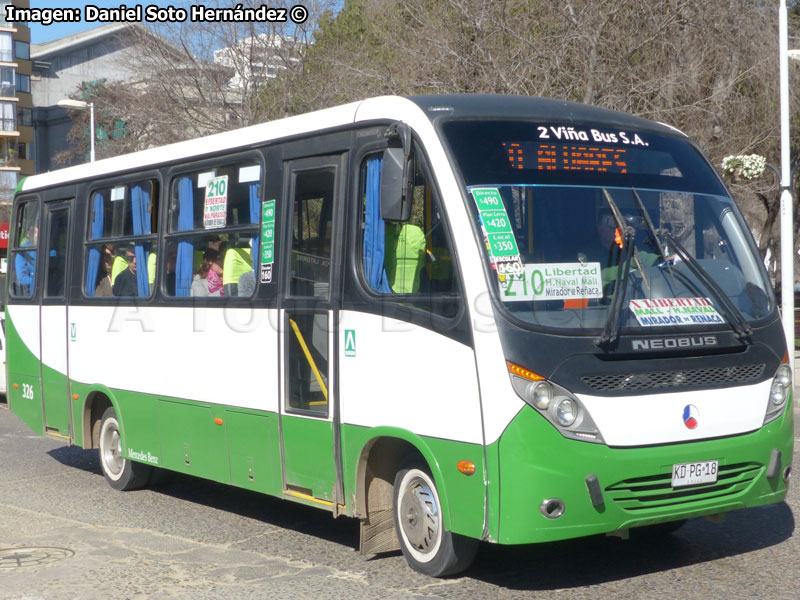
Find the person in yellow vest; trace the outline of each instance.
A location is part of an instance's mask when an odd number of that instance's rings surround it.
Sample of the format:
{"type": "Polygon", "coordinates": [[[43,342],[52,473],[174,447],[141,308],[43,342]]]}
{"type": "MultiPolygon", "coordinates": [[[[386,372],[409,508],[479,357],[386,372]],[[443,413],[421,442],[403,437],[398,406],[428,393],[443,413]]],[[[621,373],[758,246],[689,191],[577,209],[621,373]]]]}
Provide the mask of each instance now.
{"type": "Polygon", "coordinates": [[[387,280],[393,292],[406,294],[419,292],[421,280],[420,276],[426,260],[426,239],[423,231],[419,226],[408,223],[387,223],[385,230],[385,264],[387,280]]]}

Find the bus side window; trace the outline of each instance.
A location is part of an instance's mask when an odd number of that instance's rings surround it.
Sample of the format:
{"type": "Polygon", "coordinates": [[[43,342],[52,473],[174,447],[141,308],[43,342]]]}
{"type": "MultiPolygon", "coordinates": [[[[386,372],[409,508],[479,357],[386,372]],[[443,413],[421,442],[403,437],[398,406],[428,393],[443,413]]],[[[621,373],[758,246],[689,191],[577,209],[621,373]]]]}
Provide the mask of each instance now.
{"type": "Polygon", "coordinates": [[[169,216],[169,240],[162,275],[165,295],[172,297],[198,297],[219,298],[237,296],[252,296],[255,292],[254,261],[258,258],[259,246],[258,224],[261,216],[262,166],[251,160],[234,160],[201,169],[182,173],[174,178],[171,185],[169,216]]]}
{"type": "Polygon", "coordinates": [[[329,167],[299,172],[296,176],[293,204],[293,233],[290,272],[290,292],[292,296],[317,297],[327,297],[329,292],[332,235],[332,211],[335,187],[335,170],[329,167]]]}
{"type": "Polygon", "coordinates": [[[83,284],[85,297],[102,297],[112,295],[121,295],[127,297],[149,297],[152,293],[155,274],[153,254],[158,221],[158,190],[155,180],[146,179],[128,184],[98,188],[91,192],[89,199],[89,220],[87,228],[86,269],[83,284]],[[124,285],[115,285],[119,276],[128,281],[124,285]]]}
{"type": "Polygon", "coordinates": [[[362,260],[364,276],[370,288],[375,292],[383,294],[408,294],[430,296],[457,294],[457,286],[452,261],[452,246],[443,223],[443,217],[437,196],[424,168],[420,153],[413,161],[414,183],[410,219],[406,222],[387,222],[382,219],[380,213],[380,176],[382,161],[381,155],[369,156],[362,165],[362,185],[363,217],[362,260]]]}
{"type": "Polygon", "coordinates": [[[35,286],[35,279],[38,254],[39,222],[39,206],[37,202],[27,202],[20,205],[18,212],[18,220],[15,225],[14,246],[10,263],[11,267],[10,290],[12,297],[25,298],[32,297],[35,286]]]}

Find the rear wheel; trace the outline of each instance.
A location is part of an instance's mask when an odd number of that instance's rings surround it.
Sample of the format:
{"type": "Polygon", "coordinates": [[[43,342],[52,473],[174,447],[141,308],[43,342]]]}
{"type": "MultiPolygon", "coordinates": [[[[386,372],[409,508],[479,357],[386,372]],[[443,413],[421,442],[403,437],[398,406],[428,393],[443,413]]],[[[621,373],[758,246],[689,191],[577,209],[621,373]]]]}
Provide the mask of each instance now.
{"type": "Polygon", "coordinates": [[[396,473],[393,502],[395,527],[402,551],[408,563],[414,570],[430,576],[437,577],[455,574],[463,571],[471,564],[478,549],[479,541],[446,531],[443,524],[442,510],[437,489],[432,477],[425,466],[412,465],[396,473]]]}
{"type": "Polygon", "coordinates": [[[102,415],[99,439],[99,450],[101,467],[106,480],[112,488],[122,491],[138,489],[145,486],[152,470],[149,466],[126,459],[123,454],[121,439],[121,432],[114,408],[109,406],[102,415]]]}

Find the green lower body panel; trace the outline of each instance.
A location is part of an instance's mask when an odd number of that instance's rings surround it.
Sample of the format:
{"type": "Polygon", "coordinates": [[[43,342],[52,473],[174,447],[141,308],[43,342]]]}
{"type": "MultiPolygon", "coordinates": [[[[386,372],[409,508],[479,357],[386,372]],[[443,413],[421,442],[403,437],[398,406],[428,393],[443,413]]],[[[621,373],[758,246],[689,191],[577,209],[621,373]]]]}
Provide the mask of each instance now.
{"type": "Polygon", "coordinates": [[[285,459],[286,484],[292,489],[329,502],[333,502],[336,477],[334,454],[333,425],[327,420],[283,415],[282,426],[285,459]]]}
{"type": "MultiPolygon", "coordinates": [[[[278,416],[274,413],[156,396],[119,390],[109,390],[72,382],[72,390],[80,399],[74,403],[74,423],[83,423],[85,400],[98,392],[112,399],[120,421],[123,435],[123,448],[126,458],[136,461],[277,496],[282,494],[278,416]]],[[[86,447],[90,441],[81,435],[76,437],[75,442],[86,447]]]]}
{"type": "Polygon", "coordinates": [[[481,445],[424,436],[418,436],[408,431],[389,427],[370,428],[351,425],[344,425],[342,431],[343,463],[345,494],[349,505],[356,496],[357,468],[362,455],[369,453],[374,441],[385,439],[398,440],[406,444],[406,448],[414,448],[423,456],[433,475],[444,510],[443,518],[445,527],[450,531],[474,538],[483,538],[486,512],[486,475],[483,446],[481,445]],[[457,469],[460,461],[468,461],[474,464],[475,470],[474,474],[464,474],[457,469]]]}
{"type": "Polygon", "coordinates": [[[767,480],[766,472],[773,450],[780,450],[782,458],[780,473],[792,460],[792,413],[789,405],[781,418],[752,433],[720,439],[654,447],[618,448],[566,439],[532,409],[524,408],[512,422],[497,443],[486,449],[490,460],[499,463],[499,490],[490,490],[490,536],[501,543],[516,544],[566,539],[778,502],[785,498],[787,488],[781,476],[767,480]],[[672,465],[716,459],[720,462],[717,483],[672,489],[671,484],[672,465]],[[549,519],[539,509],[546,499],[560,499],[565,507],[562,517],[549,519]],[[585,480],[591,474],[597,478],[603,499],[602,505],[594,506],[585,480]]]}

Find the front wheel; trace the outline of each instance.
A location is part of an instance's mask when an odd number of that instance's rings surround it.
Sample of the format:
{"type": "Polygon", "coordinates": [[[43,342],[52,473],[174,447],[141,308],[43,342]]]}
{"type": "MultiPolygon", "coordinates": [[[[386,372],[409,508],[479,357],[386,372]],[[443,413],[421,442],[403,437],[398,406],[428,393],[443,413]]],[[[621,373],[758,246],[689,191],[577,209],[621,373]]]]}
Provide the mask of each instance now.
{"type": "Polygon", "coordinates": [[[437,489],[432,477],[426,468],[415,464],[398,472],[395,479],[393,501],[395,527],[402,551],[409,565],[418,572],[435,577],[450,575],[464,571],[473,562],[480,541],[447,531],[443,526],[442,509],[437,489]]]}
{"type": "Polygon", "coordinates": [[[108,407],[102,415],[99,442],[99,451],[101,467],[106,480],[112,488],[122,491],[133,490],[141,488],[147,484],[151,469],[148,465],[134,462],[125,458],[122,449],[120,426],[113,407],[108,407]]]}

